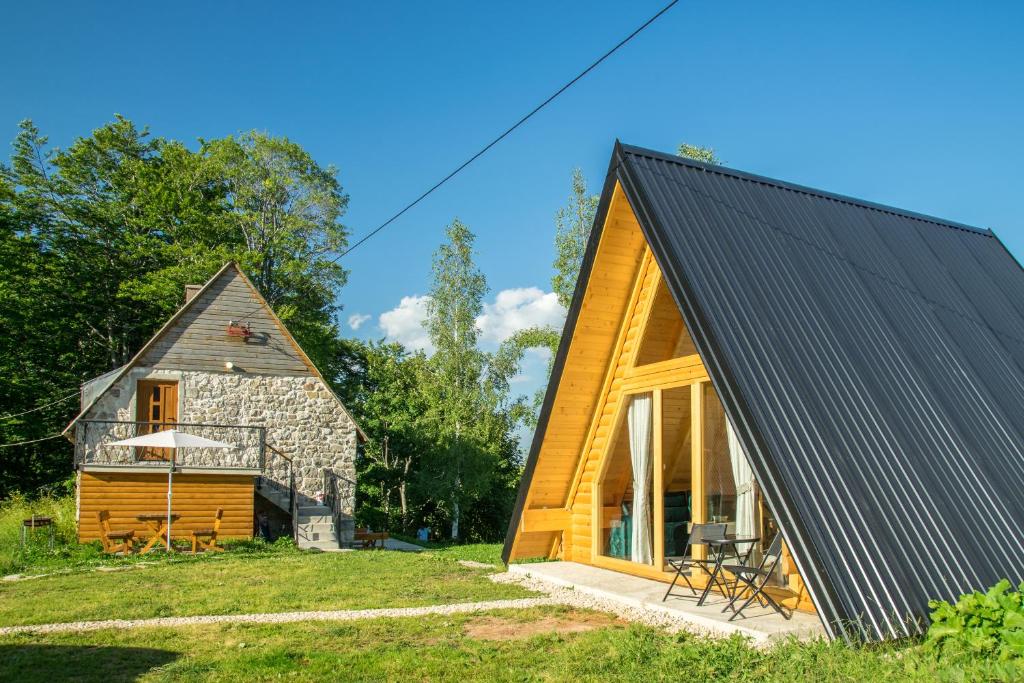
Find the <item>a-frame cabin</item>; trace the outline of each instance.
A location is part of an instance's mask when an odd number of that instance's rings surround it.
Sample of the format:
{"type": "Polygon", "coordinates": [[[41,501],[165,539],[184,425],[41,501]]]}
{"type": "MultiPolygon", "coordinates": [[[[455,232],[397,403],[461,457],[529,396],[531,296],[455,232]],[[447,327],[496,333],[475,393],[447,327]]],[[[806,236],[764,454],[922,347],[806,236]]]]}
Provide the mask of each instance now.
{"type": "Polygon", "coordinates": [[[760,552],[780,532],[786,542],[771,590],[790,607],[818,613],[828,632],[872,639],[909,635],[921,629],[929,598],[949,598],[1007,577],[1024,578],[1024,362],[1024,273],[992,232],[617,143],[506,539],[504,559],[557,558],[669,582],[673,576],[665,558],[682,553],[691,523],[724,522],[731,534],[760,536],[760,552]]]}

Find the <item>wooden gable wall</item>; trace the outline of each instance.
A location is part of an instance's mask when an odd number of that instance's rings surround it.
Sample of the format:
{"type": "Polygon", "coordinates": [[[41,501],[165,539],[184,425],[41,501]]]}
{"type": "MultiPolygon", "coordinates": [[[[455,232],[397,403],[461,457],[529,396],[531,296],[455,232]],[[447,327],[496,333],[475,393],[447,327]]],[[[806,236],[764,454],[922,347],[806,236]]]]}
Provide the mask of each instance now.
{"type": "MultiPolygon", "coordinates": [[[[625,198],[617,185],[566,362],[510,558],[551,557],[593,564],[594,485],[615,430],[623,396],[649,387],[690,386],[711,381],[689,335],[679,334],[686,328],[672,306],[659,305],[669,295],[659,269],[625,198]],[[645,333],[647,346],[641,348],[645,333]]],[[[788,606],[813,612],[814,606],[788,552],[783,550],[790,591],[776,595],[788,606]]],[[[679,434],[666,434],[666,443],[690,439],[701,430],[699,424],[678,423],[679,434]]],[[[629,572],[667,581],[671,574],[623,562],[629,572]]],[[[666,414],[681,413],[680,406],[665,405],[666,414]]]]}
{"type": "Polygon", "coordinates": [[[548,556],[557,553],[568,520],[567,503],[573,490],[581,453],[585,447],[598,403],[609,380],[608,367],[616,346],[617,336],[629,305],[633,286],[645,247],[645,242],[635,217],[620,187],[616,185],[601,233],[596,255],[547,426],[510,559],[548,556]]]}
{"type": "Polygon", "coordinates": [[[237,370],[249,373],[276,375],[308,375],[313,374],[297,347],[283,332],[253,288],[235,267],[229,267],[199,295],[187,311],[155,341],[137,364],[163,369],[224,372],[226,361],[231,361],[237,370]],[[248,322],[254,335],[248,339],[227,335],[227,327],[230,320],[248,322]]]}

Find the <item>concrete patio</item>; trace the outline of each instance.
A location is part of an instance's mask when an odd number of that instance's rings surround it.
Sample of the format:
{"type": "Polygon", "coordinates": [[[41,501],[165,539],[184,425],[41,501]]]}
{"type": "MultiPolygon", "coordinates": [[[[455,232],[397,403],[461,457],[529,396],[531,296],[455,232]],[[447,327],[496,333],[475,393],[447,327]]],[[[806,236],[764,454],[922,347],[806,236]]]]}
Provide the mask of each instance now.
{"type": "Polygon", "coordinates": [[[567,588],[606,601],[667,616],[688,626],[688,630],[719,636],[741,634],[762,645],[790,637],[806,640],[826,635],[817,616],[796,611],[788,621],[770,609],[753,605],[745,610],[742,616],[730,622],[731,611],[722,612],[727,598],[713,591],[704,606],[696,606],[697,597],[690,597],[688,588],[677,589],[667,601],[661,601],[669,585],[664,583],[591,566],[572,562],[546,562],[509,565],[509,574],[524,576],[556,587],[567,588]]]}

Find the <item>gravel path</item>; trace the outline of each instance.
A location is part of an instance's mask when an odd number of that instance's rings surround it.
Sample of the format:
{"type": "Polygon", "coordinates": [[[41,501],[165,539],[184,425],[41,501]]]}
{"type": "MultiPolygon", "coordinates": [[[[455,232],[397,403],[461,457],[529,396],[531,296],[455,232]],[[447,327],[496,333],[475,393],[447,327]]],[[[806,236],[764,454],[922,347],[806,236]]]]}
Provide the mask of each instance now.
{"type": "Polygon", "coordinates": [[[396,618],[454,614],[505,609],[524,609],[558,604],[557,600],[550,597],[541,597],[426,606],[421,607],[356,610],[315,611],[273,613],[151,618],[147,619],[87,621],[34,625],[0,627],[0,636],[25,633],[44,634],[147,627],[174,627],[178,626],[231,623],[287,623],[309,621],[351,621],[384,618],[396,618]]]}

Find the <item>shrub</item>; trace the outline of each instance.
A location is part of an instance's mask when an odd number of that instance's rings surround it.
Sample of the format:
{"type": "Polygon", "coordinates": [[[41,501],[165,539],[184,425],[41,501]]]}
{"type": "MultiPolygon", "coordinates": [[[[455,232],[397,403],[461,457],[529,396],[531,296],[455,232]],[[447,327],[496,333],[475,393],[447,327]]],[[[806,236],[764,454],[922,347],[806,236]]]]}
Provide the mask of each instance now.
{"type": "Polygon", "coordinates": [[[1024,583],[1014,592],[1009,581],[1004,579],[984,593],[976,592],[961,596],[955,604],[934,600],[929,602],[932,622],[927,634],[925,646],[942,654],[996,657],[1001,661],[1024,658],[1024,583]]]}

